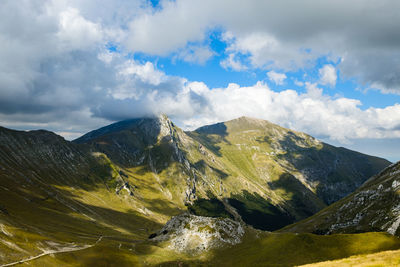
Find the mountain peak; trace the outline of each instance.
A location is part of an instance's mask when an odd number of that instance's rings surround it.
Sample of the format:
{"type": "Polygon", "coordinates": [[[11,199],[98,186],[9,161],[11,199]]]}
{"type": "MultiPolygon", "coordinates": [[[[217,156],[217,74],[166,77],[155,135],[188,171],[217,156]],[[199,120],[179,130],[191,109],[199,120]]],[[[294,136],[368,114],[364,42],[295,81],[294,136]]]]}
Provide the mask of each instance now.
{"type": "Polygon", "coordinates": [[[53,132],[47,130],[41,129],[37,130],[23,131],[11,129],[0,126],[0,134],[4,137],[19,137],[19,138],[43,140],[43,142],[55,143],[56,142],[65,141],[65,139],[61,136],[53,132]]]}
{"type": "Polygon", "coordinates": [[[263,119],[256,118],[247,116],[241,116],[241,117],[227,121],[227,123],[245,123],[262,124],[273,124],[267,120],[263,119]]]}
{"type": "Polygon", "coordinates": [[[241,116],[241,117],[227,121],[209,125],[204,126],[199,128],[194,131],[198,132],[212,134],[225,135],[227,134],[228,128],[233,131],[242,131],[258,129],[263,129],[273,127],[277,127],[281,128],[281,127],[266,120],[245,116],[241,116]]]}
{"type": "Polygon", "coordinates": [[[113,160],[125,166],[134,166],[143,160],[142,157],[143,151],[154,146],[171,142],[177,129],[168,117],[164,113],[156,116],[144,118],[136,118],[117,122],[90,132],[75,140],[73,142],[80,144],[84,143],[92,145],[96,148],[96,150],[106,154],[113,160]]]}
{"type": "Polygon", "coordinates": [[[237,120],[252,120],[265,121],[265,120],[253,117],[247,116],[241,116],[237,118],[232,120],[232,121],[237,120]]]}
{"type": "Polygon", "coordinates": [[[79,143],[84,143],[97,138],[103,136],[125,131],[129,131],[135,133],[140,129],[145,135],[151,138],[156,138],[164,136],[169,134],[170,128],[173,124],[166,114],[161,114],[156,116],[150,117],[134,118],[121,121],[117,122],[111,124],[92,131],[74,140],[74,142],[79,143]]]}

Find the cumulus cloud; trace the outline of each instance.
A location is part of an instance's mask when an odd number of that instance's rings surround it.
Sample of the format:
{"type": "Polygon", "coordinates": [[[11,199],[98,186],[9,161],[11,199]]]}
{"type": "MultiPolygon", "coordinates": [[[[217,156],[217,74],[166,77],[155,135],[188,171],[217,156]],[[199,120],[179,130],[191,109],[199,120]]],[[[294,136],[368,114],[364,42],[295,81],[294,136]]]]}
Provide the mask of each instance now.
{"type": "Polygon", "coordinates": [[[191,113],[196,114],[197,118],[181,119],[184,126],[194,128],[202,125],[236,118],[243,115],[265,119],[283,126],[313,134],[315,136],[328,138],[342,142],[346,142],[352,139],[365,138],[400,138],[400,131],[394,129],[400,120],[400,105],[398,104],[384,108],[370,108],[364,111],[360,107],[362,103],[358,100],[340,97],[334,98],[323,94],[322,89],[318,88],[315,84],[307,83],[307,93],[300,94],[293,90],[286,90],[279,92],[273,91],[265,84],[259,82],[253,86],[243,87],[236,84],[231,84],[225,88],[208,89],[204,83],[190,83],[186,86],[192,91],[196,92],[205,99],[206,106],[198,106],[201,108],[191,113]],[[198,91],[196,87],[202,87],[198,91]]]}
{"type": "Polygon", "coordinates": [[[236,57],[235,54],[232,53],[228,55],[228,57],[220,62],[221,67],[225,68],[223,69],[238,71],[243,71],[247,69],[247,68],[240,60],[235,58],[236,57]]]}
{"type": "Polygon", "coordinates": [[[155,12],[149,12],[136,18],[131,22],[126,43],[131,49],[159,55],[164,55],[183,47],[189,42],[203,41],[207,31],[216,26],[226,29],[231,36],[226,53],[230,56],[222,65],[226,65],[233,59],[237,59],[236,55],[247,56],[252,66],[257,68],[295,70],[314,65],[317,58],[324,56],[343,59],[338,66],[344,78],[356,78],[363,86],[376,88],[385,92],[400,92],[400,65],[397,60],[400,55],[400,39],[398,32],[400,2],[395,0],[350,1],[336,0],[320,1],[316,0],[296,1],[262,1],[252,0],[248,1],[230,0],[215,1],[207,0],[190,0],[165,1],[163,8],[155,12]]]}
{"type": "MultiPolygon", "coordinates": [[[[125,85],[129,83],[135,88],[135,83],[143,84],[157,76],[157,70],[150,78],[147,69],[152,69],[150,64],[142,64],[135,68],[128,64],[124,58],[115,58],[107,51],[105,44],[111,40],[108,32],[110,28],[105,27],[101,21],[92,21],[83,16],[87,13],[72,1],[6,1],[0,3],[0,115],[2,125],[20,128],[24,125],[28,128],[29,126],[74,133],[89,130],[94,126],[105,124],[109,120],[93,118],[94,112],[108,96],[110,90],[117,90],[114,94],[125,85]],[[129,79],[120,77],[122,71],[130,72],[129,79]]],[[[88,4],[92,1],[84,1],[88,4]]]]}
{"type": "Polygon", "coordinates": [[[85,19],[80,15],[79,10],[72,8],[68,8],[67,10],[63,11],[59,14],[59,27],[58,31],[55,35],[59,40],[61,46],[67,50],[81,49],[90,48],[102,39],[102,32],[100,26],[92,22],[85,19]]]}
{"type": "Polygon", "coordinates": [[[333,87],[336,85],[337,77],[337,73],[335,67],[330,64],[325,65],[319,69],[319,76],[320,78],[319,83],[323,85],[328,85],[332,87],[333,87]]]}
{"type": "Polygon", "coordinates": [[[166,55],[180,48],[184,48],[188,42],[195,42],[204,40],[205,36],[205,31],[214,25],[213,22],[212,11],[206,14],[204,4],[200,1],[163,1],[161,11],[149,10],[141,15],[132,20],[129,24],[129,33],[126,38],[125,43],[131,50],[143,52],[156,55],[166,55]]]}
{"type": "MultiPolygon", "coordinates": [[[[391,44],[391,51],[378,56],[383,41],[377,41],[377,51],[372,51],[368,44],[358,44],[360,49],[356,54],[352,49],[353,39],[346,40],[351,34],[338,31],[341,27],[333,29],[321,18],[327,18],[325,7],[313,1],[320,13],[305,9],[306,23],[291,24],[280,18],[291,17],[302,22],[297,14],[276,3],[256,8],[246,1],[237,1],[228,12],[224,1],[187,1],[163,2],[163,9],[155,11],[141,2],[130,1],[129,6],[117,10],[97,7],[94,1],[20,1],[2,0],[0,5],[0,120],[2,125],[17,128],[46,128],[60,133],[71,138],[112,121],[165,112],[184,127],[191,129],[204,124],[231,119],[244,115],[266,119],[287,127],[343,142],[355,138],[399,138],[400,105],[362,110],[359,100],[326,96],[316,83],[305,82],[306,93],[299,93],[293,90],[274,91],[262,82],[244,88],[234,83],[222,88],[210,88],[202,82],[189,81],[182,77],[170,76],[157,68],[157,64],[149,61],[136,61],[129,51],[162,55],[173,53],[182,60],[204,62],[209,58],[212,50],[195,42],[203,42],[206,30],[216,25],[225,25],[228,30],[223,38],[227,45],[227,58],[220,64],[225,68],[241,71],[250,67],[292,69],[303,67],[328,48],[339,55],[348,50],[338,67],[341,72],[381,88],[388,88],[395,91],[398,85],[396,65],[391,56],[397,53],[396,40],[387,40],[387,45],[391,44]],[[122,52],[108,51],[107,44],[121,41],[122,52]],[[321,33],[322,26],[315,22],[311,23],[312,17],[328,28],[327,35],[321,33]],[[367,58],[372,58],[376,64],[365,64],[367,58]],[[247,56],[246,65],[241,59],[247,56]],[[95,14],[104,14],[101,19],[95,14]],[[278,17],[276,10],[282,10],[278,17]],[[371,75],[376,68],[377,75],[371,75]],[[206,4],[212,9],[209,13],[206,4]]],[[[269,71],[270,78],[278,84],[284,82],[284,74],[269,71]]],[[[357,37],[366,40],[372,35],[367,26],[357,37]]],[[[357,8],[350,5],[343,16],[349,20],[357,8]]],[[[385,20],[375,22],[380,25],[370,24],[373,29],[387,27],[385,20]]],[[[335,2],[328,2],[334,12],[343,12],[335,2]]],[[[351,33],[361,27],[358,22],[346,28],[351,33]]],[[[333,80],[322,77],[329,85],[333,80]]],[[[372,8],[367,6],[367,16],[372,8]]],[[[299,5],[294,0],[293,7],[299,5]]]]}
{"type": "Polygon", "coordinates": [[[295,85],[301,87],[305,86],[304,85],[304,82],[300,81],[296,79],[295,78],[294,83],[295,85]]]}
{"type": "Polygon", "coordinates": [[[265,32],[250,32],[231,38],[228,42],[227,52],[234,55],[242,55],[247,56],[252,66],[256,68],[266,69],[277,68],[275,69],[295,70],[311,65],[312,62],[317,56],[309,53],[304,49],[302,49],[295,45],[283,43],[275,37],[265,32]]]}
{"type": "Polygon", "coordinates": [[[173,57],[174,61],[176,59],[180,59],[187,62],[192,63],[197,63],[201,65],[203,65],[215,54],[206,46],[196,45],[192,45],[183,49],[177,53],[178,54],[173,57]]]}
{"type": "Polygon", "coordinates": [[[283,73],[278,73],[274,71],[270,71],[266,73],[270,81],[274,82],[277,85],[283,85],[285,80],[288,77],[283,73]]]}

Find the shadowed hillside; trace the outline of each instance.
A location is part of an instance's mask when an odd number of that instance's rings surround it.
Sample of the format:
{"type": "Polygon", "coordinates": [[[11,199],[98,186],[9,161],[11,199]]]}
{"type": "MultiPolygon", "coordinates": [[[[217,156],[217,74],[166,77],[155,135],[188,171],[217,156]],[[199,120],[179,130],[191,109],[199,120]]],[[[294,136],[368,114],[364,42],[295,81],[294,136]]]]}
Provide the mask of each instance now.
{"type": "Polygon", "coordinates": [[[281,231],[300,232],[312,232],[320,234],[345,233],[352,233],[376,231],[385,231],[393,235],[400,235],[399,229],[400,221],[400,210],[399,203],[400,199],[399,195],[400,191],[400,164],[399,162],[388,167],[376,175],[372,177],[353,193],[309,218],[296,224],[289,226],[281,231]]]}

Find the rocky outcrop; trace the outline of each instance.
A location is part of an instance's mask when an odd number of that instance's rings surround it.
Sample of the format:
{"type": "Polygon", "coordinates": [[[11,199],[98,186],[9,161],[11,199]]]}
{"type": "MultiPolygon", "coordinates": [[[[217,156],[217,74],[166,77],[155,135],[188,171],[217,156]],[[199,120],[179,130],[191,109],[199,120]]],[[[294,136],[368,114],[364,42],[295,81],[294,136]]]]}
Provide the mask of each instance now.
{"type": "Polygon", "coordinates": [[[134,185],[133,187],[128,183],[130,182],[124,182],[123,185],[120,186],[116,188],[116,193],[117,195],[120,194],[121,191],[124,190],[126,191],[128,195],[133,196],[134,196],[133,189],[134,191],[134,185]]]}
{"type": "Polygon", "coordinates": [[[169,242],[169,248],[180,252],[184,252],[192,254],[198,254],[204,251],[228,245],[234,245],[240,243],[245,231],[243,227],[240,223],[227,218],[214,218],[198,216],[185,213],[181,215],[173,217],[159,232],[152,234],[149,238],[154,241],[161,242],[169,242]]]}

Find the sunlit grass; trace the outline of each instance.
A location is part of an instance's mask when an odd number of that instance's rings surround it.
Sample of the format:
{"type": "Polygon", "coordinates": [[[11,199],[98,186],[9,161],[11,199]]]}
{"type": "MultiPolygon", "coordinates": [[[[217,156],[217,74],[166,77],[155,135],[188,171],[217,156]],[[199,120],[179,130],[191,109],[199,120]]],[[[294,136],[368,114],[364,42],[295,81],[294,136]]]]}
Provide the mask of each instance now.
{"type": "Polygon", "coordinates": [[[371,267],[400,266],[400,250],[394,250],[392,251],[386,251],[375,253],[368,254],[364,255],[358,255],[349,257],[344,259],[332,261],[327,261],[311,264],[303,265],[303,267],[322,267],[337,266],[341,266],[345,267],[348,266],[371,267]]]}

